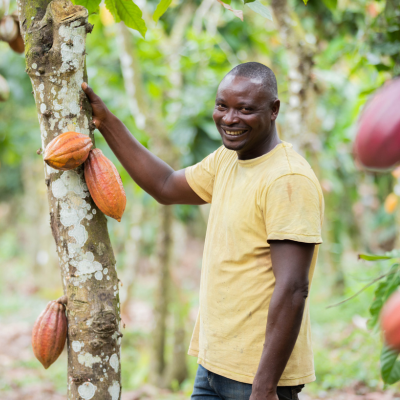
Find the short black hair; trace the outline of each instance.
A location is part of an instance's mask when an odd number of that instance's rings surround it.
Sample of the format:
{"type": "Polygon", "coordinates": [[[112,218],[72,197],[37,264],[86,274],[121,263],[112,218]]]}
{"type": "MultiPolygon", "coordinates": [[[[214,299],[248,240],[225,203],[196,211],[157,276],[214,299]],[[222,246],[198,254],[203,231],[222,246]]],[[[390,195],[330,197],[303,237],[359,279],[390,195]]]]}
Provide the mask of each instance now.
{"type": "Polygon", "coordinates": [[[259,79],[264,87],[277,99],[278,97],[277,81],[274,73],[271,69],[263,64],[256,62],[246,62],[238,65],[231,70],[226,76],[230,75],[246,77],[252,79],[259,79]]]}

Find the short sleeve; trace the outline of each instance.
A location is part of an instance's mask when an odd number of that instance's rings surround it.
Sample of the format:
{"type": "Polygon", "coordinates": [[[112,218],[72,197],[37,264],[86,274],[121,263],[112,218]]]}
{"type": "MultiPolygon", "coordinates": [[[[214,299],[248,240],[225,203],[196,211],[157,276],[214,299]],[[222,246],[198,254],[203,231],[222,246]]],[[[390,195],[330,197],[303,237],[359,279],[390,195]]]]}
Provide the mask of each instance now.
{"type": "Polygon", "coordinates": [[[198,196],[208,203],[211,203],[214,183],[215,173],[215,167],[217,154],[218,150],[208,156],[200,162],[192,166],[185,169],[185,174],[187,181],[189,185],[198,196]]]}
{"type": "Polygon", "coordinates": [[[274,181],[269,188],[263,200],[264,204],[264,213],[267,235],[267,241],[272,240],[290,240],[307,243],[313,243],[317,244],[322,243],[321,230],[323,215],[323,201],[322,192],[318,190],[316,183],[306,176],[297,174],[289,174],[281,177],[274,181]]]}

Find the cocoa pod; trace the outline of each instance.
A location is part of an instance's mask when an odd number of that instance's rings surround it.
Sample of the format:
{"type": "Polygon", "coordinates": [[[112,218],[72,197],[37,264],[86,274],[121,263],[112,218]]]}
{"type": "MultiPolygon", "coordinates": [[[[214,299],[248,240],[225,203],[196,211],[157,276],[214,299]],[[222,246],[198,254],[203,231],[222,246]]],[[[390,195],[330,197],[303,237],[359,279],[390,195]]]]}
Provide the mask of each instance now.
{"type": "Polygon", "coordinates": [[[393,166],[400,161],[400,113],[398,112],[400,103],[400,78],[396,78],[388,82],[380,89],[376,93],[366,106],[359,120],[358,129],[355,141],[354,150],[355,156],[365,167],[375,169],[387,169],[393,166]]]}
{"type": "Polygon", "coordinates": [[[18,24],[11,15],[6,15],[1,19],[0,24],[0,40],[4,41],[9,43],[10,42],[17,38],[19,32],[18,25],[18,24]]]}
{"type": "Polygon", "coordinates": [[[37,359],[41,362],[45,369],[55,362],[63,350],[65,344],[67,333],[67,319],[65,313],[65,306],[60,302],[62,298],[56,301],[50,301],[44,311],[38,317],[34,325],[32,333],[32,345],[33,351],[37,359]]]}
{"type": "Polygon", "coordinates": [[[20,54],[24,53],[25,48],[24,43],[24,41],[20,33],[19,33],[17,37],[12,41],[8,43],[11,49],[16,52],[20,54]]]}
{"type": "Polygon", "coordinates": [[[109,159],[105,157],[100,149],[91,150],[88,158],[84,165],[84,173],[87,186],[94,201],[98,208],[105,214],[119,221],[120,221],[125,209],[126,203],[126,197],[122,182],[118,172],[115,166],[109,159]]]}
{"type": "Polygon", "coordinates": [[[11,49],[16,52],[20,54],[24,53],[25,48],[24,41],[23,39],[20,31],[19,20],[18,12],[14,11],[11,15],[16,23],[18,28],[18,34],[16,38],[8,43],[11,49]]]}
{"type": "Polygon", "coordinates": [[[47,146],[44,153],[44,161],[53,168],[64,171],[76,168],[77,167],[86,161],[93,144],[89,136],[75,132],[66,132],[53,139],[47,146]]]}
{"type": "Polygon", "coordinates": [[[388,346],[397,351],[400,352],[400,292],[395,292],[387,301],[382,309],[380,317],[380,321],[383,332],[385,342],[388,346]]]}

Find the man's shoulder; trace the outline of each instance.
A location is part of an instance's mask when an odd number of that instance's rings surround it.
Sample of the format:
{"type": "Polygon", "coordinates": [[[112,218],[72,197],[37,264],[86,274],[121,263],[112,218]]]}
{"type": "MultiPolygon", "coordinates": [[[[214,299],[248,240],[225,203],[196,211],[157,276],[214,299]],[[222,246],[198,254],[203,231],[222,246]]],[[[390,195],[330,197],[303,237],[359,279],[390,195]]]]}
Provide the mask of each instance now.
{"type": "Polygon", "coordinates": [[[276,159],[274,161],[275,167],[272,172],[272,178],[270,181],[271,183],[283,177],[287,176],[291,176],[295,179],[296,176],[305,177],[312,181],[317,187],[318,191],[320,191],[320,187],[318,179],[315,174],[311,166],[303,156],[296,152],[290,143],[282,142],[283,145],[280,150],[276,155],[276,159]]]}

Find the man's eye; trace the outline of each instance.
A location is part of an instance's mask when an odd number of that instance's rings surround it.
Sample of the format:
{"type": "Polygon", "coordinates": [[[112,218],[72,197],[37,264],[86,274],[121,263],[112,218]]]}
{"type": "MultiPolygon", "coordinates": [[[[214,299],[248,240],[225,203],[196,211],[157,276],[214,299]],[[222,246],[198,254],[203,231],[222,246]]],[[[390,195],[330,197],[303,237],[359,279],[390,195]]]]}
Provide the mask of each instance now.
{"type": "Polygon", "coordinates": [[[240,110],[242,111],[249,112],[252,110],[250,108],[244,107],[240,110]]]}
{"type": "Polygon", "coordinates": [[[225,106],[221,104],[217,104],[217,108],[220,110],[227,108],[225,106]]]}

